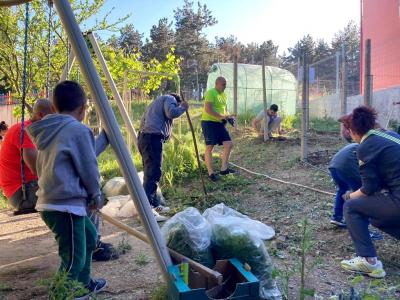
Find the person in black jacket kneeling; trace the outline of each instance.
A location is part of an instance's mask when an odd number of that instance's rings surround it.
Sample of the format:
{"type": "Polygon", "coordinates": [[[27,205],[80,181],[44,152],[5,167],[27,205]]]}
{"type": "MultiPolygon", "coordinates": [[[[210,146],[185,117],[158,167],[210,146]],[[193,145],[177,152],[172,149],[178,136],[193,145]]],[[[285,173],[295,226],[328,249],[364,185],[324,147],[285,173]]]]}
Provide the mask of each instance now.
{"type": "Polygon", "coordinates": [[[353,110],[351,114],[344,118],[343,125],[349,129],[352,139],[360,144],[357,150],[357,154],[362,182],[362,186],[358,191],[346,193],[343,197],[345,201],[344,212],[347,226],[355,247],[357,257],[349,260],[342,260],[341,265],[344,269],[363,273],[373,278],[383,278],[386,274],[383,268],[382,262],[378,260],[375,248],[371,240],[368,229],[369,223],[399,240],[400,237],[400,136],[394,132],[374,130],[377,115],[374,109],[362,106],[353,110]]]}

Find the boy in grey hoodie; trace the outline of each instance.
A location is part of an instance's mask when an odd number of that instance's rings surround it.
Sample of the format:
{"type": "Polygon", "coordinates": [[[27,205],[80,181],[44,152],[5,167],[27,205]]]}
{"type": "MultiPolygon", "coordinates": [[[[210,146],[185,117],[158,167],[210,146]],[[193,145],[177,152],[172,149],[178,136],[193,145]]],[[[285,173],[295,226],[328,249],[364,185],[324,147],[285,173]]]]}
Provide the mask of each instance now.
{"type": "Polygon", "coordinates": [[[102,201],[100,189],[100,177],[96,157],[94,136],[90,129],[81,123],[84,119],[86,107],[86,97],[82,88],[78,83],[71,81],[65,81],[58,84],[54,90],[52,103],[56,112],[31,125],[27,130],[38,149],[37,163],[38,183],[39,188],[37,193],[38,199],[36,207],[45,223],[54,234],[59,246],[59,255],[61,259],[60,271],[68,272],[69,278],[80,282],[92,293],[97,293],[106,287],[106,281],[102,279],[93,280],[90,275],[92,254],[96,246],[97,233],[93,224],[87,216],[86,207],[93,209],[98,209],[102,207],[102,201]]]}

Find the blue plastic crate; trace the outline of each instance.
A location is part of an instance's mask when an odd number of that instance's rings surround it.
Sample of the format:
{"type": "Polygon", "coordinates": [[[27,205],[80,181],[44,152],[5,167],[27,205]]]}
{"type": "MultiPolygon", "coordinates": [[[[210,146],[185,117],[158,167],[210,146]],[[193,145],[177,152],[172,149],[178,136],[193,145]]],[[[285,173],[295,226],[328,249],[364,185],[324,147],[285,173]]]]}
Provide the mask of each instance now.
{"type": "Polygon", "coordinates": [[[215,283],[210,286],[209,282],[199,274],[197,274],[191,270],[189,274],[189,284],[186,284],[183,280],[180,274],[179,265],[173,265],[168,269],[170,276],[172,279],[169,285],[169,299],[178,300],[196,300],[219,299],[226,299],[255,300],[259,299],[259,281],[252,273],[244,269],[243,264],[238,260],[234,258],[233,259],[218,261],[215,270],[221,273],[224,277],[223,292],[216,297],[214,297],[217,293],[218,287],[215,283]],[[200,284],[204,287],[199,287],[200,284]]]}

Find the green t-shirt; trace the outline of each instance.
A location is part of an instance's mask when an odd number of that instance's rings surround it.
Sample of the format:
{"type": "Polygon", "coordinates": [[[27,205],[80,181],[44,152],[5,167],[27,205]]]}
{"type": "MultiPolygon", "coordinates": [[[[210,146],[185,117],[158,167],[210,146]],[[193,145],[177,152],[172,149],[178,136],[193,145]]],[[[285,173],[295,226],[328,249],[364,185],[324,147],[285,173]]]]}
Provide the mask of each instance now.
{"type": "MultiPolygon", "coordinates": [[[[212,103],[213,110],[218,113],[225,116],[226,112],[227,98],[225,94],[223,92],[219,93],[215,88],[211,88],[213,89],[208,90],[205,95],[204,97],[206,102],[212,103]]],[[[209,114],[203,109],[201,120],[206,121],[222,122],[222,121],[209,114]]]]}

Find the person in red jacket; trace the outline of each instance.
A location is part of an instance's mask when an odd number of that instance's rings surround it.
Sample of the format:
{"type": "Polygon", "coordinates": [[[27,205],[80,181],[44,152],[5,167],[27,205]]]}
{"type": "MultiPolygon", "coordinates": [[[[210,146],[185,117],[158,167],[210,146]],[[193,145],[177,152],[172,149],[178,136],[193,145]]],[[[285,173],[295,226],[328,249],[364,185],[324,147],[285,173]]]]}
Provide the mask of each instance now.
{"type": "MultiPolygon", "coordinates": [[[[9,128],[4,138],[0,152],[0,187],[14,209],[14,214],[18,214],[27,213],[35,211],[35,207],[37,199],[36,192],[38,188],[37,184],[36,163],[37,150],[35,146],[24,129],[23,136],[23,144],[21,145],[21,123],[17,123],[9,128]],[[23,149],[23,160],[25,191],[25,198],[22,186],[21,163],[21,148],[23,149]]],[[[25,128],[35,122],[40,120],[48,114],[52,113],[52,109],[50,101],[44,99],[40,99],[35,102],[33,109],[32,117],[23,123],[25,128]]]]}

